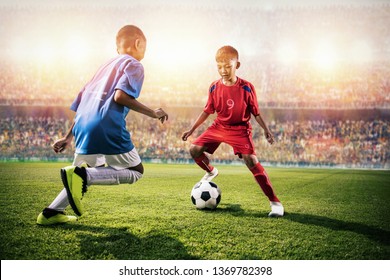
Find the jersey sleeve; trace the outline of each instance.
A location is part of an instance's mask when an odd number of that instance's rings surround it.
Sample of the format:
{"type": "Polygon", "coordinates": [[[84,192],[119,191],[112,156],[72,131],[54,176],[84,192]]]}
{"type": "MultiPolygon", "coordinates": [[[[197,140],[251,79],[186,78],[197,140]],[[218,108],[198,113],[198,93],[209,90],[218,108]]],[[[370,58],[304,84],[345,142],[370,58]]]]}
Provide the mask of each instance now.
{"type": "Polygon", "coordinates": [[[250,108],[250,112],[255,116],[259,115],[260,113],[259,107],[258,104],[257,97],[256,93],[255,88],[252,84],[249,83],[249,86],[251,90],[249,96],[249,100],[248,104],[250,108]]]}
{"type": "Polygon", "coordinates": [[[118,89],[123,91],[130,96],[137,98],[139,97],[142,86],[144,79],[144,69],[141,63],[132,59],[130,62],[127,62],[124,68],[123,73],[115,88],[116,91],[118,89]]]}
{"type": "Polygon", "coordinates": [[[77,112],[77,110],[81,101],[81,100],[85,87],[84,87],[79,93],[75,99],[74,100],[70,107],[70,108],[72,111],[77,112]]]}
{"type": "Polygon", "coordinates": [[[216,88],[216,84],[214,83],[209,87],[209,91],[208,100],[205,106],[203,111],[208,114],[214,114],[215,110],[214,101],[214,93],[216,88]]]}

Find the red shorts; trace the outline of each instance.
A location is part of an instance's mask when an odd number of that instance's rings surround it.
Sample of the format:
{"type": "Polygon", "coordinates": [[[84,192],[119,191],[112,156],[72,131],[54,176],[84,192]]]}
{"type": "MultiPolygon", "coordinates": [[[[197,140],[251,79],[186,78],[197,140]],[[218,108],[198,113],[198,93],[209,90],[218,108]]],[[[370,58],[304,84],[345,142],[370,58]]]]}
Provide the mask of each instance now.
{"type": "Polygon", "coordinates": [[[251,129],[245,126],[231,126],[227,127],[219,124],[213,123],[210,127],[197,138],[193,143],[193,144],[198,146],[207,147],[206,152],[212,155],[222,142],[228,144],[233,148],[234,154],[239,156],[241,158],[243,154],[251,154],[256,155],[253,142],[251,129]]]}

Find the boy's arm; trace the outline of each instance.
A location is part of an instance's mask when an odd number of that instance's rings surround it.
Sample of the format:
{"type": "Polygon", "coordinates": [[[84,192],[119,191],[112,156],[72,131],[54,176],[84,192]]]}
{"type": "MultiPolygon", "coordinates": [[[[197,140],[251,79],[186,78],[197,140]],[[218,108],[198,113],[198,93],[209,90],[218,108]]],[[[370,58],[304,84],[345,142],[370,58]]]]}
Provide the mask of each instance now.
{"type": "Polygon", "coordinates": [[[114,101],[119,104],[128,107],[128,108],[140,113],[148,116],[152,118],[157,118],[162,122],[160,123],[164,123],[164,121],[168,120],[168,115],[164,110],[160,108],[153,110],[138,101],[121,90],[116,90],[114,97],[114,101]]]}
{"type": "Polygon", "coordinates": [[[71,126],[66,134],[63,138],[61,138],[54,142],[54,143],[52,146],[53,149],[55,153],[59,153],[63,152],[66,148],[67,146],[71,145],[71,144],[73,137],[72,131],[75,123],[73,122],[71,126]]]}
{"type": "Polygon", "coordinates": [[[263,128],[265,135],[266,138],[269,143],[272,144],[275,142],[274,136],[273,135],[266,124],[262,117],[260,113],[258,114],[260,115],[255,116],[255,119],[259,125],[263,128]]]}
{"type": "Polygon", "coordinates": [[[208,118],[209,114],[203,111],[198,117],[197,119],[193,125],[190,130],[187,131],[182,134],[182,140],[185,141],[186,141],[191,134],[208,118]]]}

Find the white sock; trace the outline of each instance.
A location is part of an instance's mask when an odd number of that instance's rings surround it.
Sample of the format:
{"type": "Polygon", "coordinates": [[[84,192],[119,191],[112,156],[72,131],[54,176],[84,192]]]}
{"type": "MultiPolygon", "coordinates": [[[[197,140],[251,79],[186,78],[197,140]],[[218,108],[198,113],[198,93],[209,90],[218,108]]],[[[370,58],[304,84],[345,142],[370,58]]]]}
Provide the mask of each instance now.
{"type": "Polygon", "coordinates": [[[98,168],[86,168],[87,178],[87,185],[115,185],[127,183],[130,184],[134,183],[139,180],[143,176],[140,172],[132,170],[126,169],[117,170],[111,167],[100,167],[98,168]]]}
{"type": "Polygon", "coordinates": [[[48,208],[53,209],[59,211],[64,211],[65,209],[69,204],[69,203],[66,190],[65,191],[65,187],[58,195],[54,200],[48,207],[48,208]]]}
{"type": "MultiPolygon", "coordinates": [[[[132,184],[139,180],[142,176],[142,174],[136,171],[127,169],[117,170],[111,167],[102,167],[98,168],[87,168],[87,179],[88,185],[116,185],[126,183],[132,184]]],[[[69,206],[69,203],[65,187],[58,195],[54,200],[48,207],[48,208],[59,211],[64,211],[67,206],[69,206]]]]}

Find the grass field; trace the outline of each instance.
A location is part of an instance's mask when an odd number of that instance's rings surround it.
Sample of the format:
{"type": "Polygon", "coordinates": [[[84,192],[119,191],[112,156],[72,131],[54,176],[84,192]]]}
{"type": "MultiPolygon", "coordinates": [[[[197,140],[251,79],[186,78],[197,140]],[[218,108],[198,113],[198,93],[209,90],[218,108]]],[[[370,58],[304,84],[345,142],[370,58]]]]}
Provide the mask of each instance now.
{"type": "MultiPolygon", "coordinates": [[[[295,169],[267,168],[269,175],[279,197],[285,205],[286,217],[276,219],[268,218],[269,204],[248,170],[243,166],[218,166],[221,175],[214,180],[222,190],[222,202],[215,211],[201,211],[195,209],[190,200],[191,189],[204,173],[194,165],[168,165],[146,164],[144,178],[133,185],[107,186],[91,186],[83,201],[87,212],[76,223],[49,227],[35,225],[36,218],[40,211],[52,201],[62,188],[58,170],[65,164],[49,163],[0,163],[1,218],[0,229],[1,238],[0,252],[2,260],[27,259],[39,260],[54,259],[193,259],[217,260],[226,259],[268,259],[309,260],[390,259],[390,171],[295,169]]],[[[68,213],[73,213],[69,207],[68,213]]]]}

